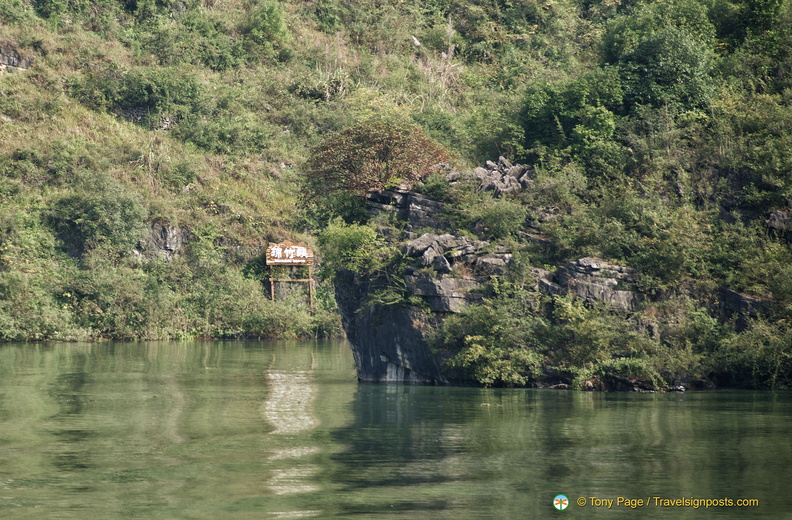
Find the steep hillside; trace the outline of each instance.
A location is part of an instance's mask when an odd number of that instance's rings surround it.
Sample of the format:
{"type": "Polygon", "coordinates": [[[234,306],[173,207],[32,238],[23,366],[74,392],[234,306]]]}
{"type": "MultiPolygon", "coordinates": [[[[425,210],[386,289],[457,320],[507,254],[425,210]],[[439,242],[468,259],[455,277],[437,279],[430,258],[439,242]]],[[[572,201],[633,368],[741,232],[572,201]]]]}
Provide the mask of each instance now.
{"type": "Polygon", "coordinates": [[[327,290],[319,286],[320,313],[308,314],[301,299],[272,306],[262,287],[262,247],[269,239],[306,238],[322,223],[297,206],[302,165],[324,136],[375,115],[415,120],[463,160],[487,157],[520,146],[522,131],[516,118],[522,103],[522,74],[538,77],[552,58],[554,75],[577,66],[575,39],[590,40],[591,24],[577,19],[571,5],[556,12],[537,5],[525,12],[504,12],[496,4],[373,2],[115,2],[3,0],[0,4],[0,42],[3,70],[0,76],[0,176],[0,339],[158,338],[205,336],[276,336],[338,333],[334,304],[327,290]],[[546,31],[557,31],[566,51],[544,41],[527,42],[528,32],[537,33],[540,22],[546,31]],[[169,247],[153,236],[163,232],[174,237],[169,247]]]}
{"type": "MultiPolygon", "coordinates": [[[[502,155],[526,165],[532,173],[520,190],[498,185],[449,188],[440,174],[427,178],[421,191],[450,205],[451,219],[473,239],[525,245],[525,234],[541,238],[519,249],[528,264],[552,271],[580,258],[596,258],[634,270],[633,286],[647,296],[639,312],[679,321],[671,336],[652,338],[674,355],[686,349],[699,359],[716,352],[700,342],[716,342],[735,384],[782,386],[790,380],[792,334],[788,322],[792,292],[792,48],[792,6],[785,0],[658,0],[651,2],[460,0],[317,0],[313,2],[0,0],[0,336],[1,340],[329,335],[340,331],[329,283],[318,287],[319,309],[311,314],[299,293],[273,304],[264,287],[263,247],[270,240],[326,238],[350,223],[374,230],[353,193],[321,197],[321,180],[331,173],[316,158],[363,121],[396,121],[435,140],[462,173],[502,155]],[[729,321],[712,308],[723,290],[755,300],[771,311],[729,321]]],[[[591,328],[618,331],[623,319],[587,309],[575,310],[553,347],[587,341],[580,332],[591,328]]],[[[417,171],[393,172],[391,180],[413,178],[417,171]]],[[[361,260],[358,276],[381,264],[361,260]]],[[[519,298],[507,291],[490,302],[519,298]]],[[[489,337],[484,329],[465,334],[489,337]]]]}

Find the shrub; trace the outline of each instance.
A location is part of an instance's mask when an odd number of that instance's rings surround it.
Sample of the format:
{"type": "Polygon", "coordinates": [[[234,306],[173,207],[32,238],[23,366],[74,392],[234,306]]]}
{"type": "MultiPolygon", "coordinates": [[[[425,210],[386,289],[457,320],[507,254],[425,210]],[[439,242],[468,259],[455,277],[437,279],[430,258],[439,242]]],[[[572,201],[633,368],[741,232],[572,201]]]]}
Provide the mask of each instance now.
{"type": "Polygon", "coordinates": [[[366,225],[346,224],[338,219],[328,225],[319,236],[318,242],[322,252],[324,265],[333,271],[346,270],[361,272],[370,271],[373,266],[372,262],[382,244],[374,229],[366,225]]]}
{"type": "Polygon", "coordinates": [[[33,11],[30,7],[29,3],[21,0],[0,0],[0,21],[12,25],[27,23],[32,23],[34,19],[33,11]]]}
{"type": "Polygon", "coordinates": [[[284,11],[280,2],[272,0],[265,0],[252,14],[247,25],[244,30],[246,37],[255,49],[265,56],[271,56],[275,50],[289,39],[289,32],[285,22],[284,11]]]}
{"type": "Polygon", "coordinates": [[[44,18],[49,18],[67,14],[81,14],[92,4],[84,0],[38,0],[33,2],[36,10],[39,15],[44,18]]]}
{"type": "Polygon", "coordinates": [[[548,167],[557,168],[562,164],[573,161],[584,167],[587,174],[592,177],[605,176],[615,177],[624,167],[626,160],[625,147],[617,141],[617,129],[624,112],[625,85],[617,67],[604,66],[570,80],[544,85],[532,85],[526,94],[522,114],[525,133],[525,148],[548,167]]]}
{"type": "Polygon", "coordinates": [[[87,179],[79,192],[63,197],[54,203],[49,218],[58,236],[69,253],[80,257],[86,250],[102,246],[116,254],[129,251],[142,236],[148,212],[137,195],[128,189],[109,178],[97,175],[87,179]]]}
{"type": "Polygon", "coordinates": [[[709,74],[711,66],[709,54],[706,44],[696,39],[688,32],[675,28],[666,28],[640,42],[632,52],[624,55],[620,61],[628,106],[645,105],[660,106],[666,104],[678,104],[687,109],[705,107],[714,92],[714,80],[709,74]]]}
{"type": "Polygon", "coordinates": [[[132,110],[142,112],[142,117],[136,122],[146,127],[157,127],[160,123],[160,116],[168,115],[178,119],[202,110],[202,89],[195,76],[192,72],[179,69],[165,68],[143,67],[131,70],[126,70],[114,64],[92,72],[83,79],[70,81],[70,94],[90,108],[107,110],[119,115],[125,115],[132,110]]]}
{"type": "Polygon", "coordinates": [[[755,388],[789,388],[792,383],[792,331],[786,321],[774,323],[764,319],[757,319],[752,322],[747,330],[728,338],[716,352],[716,374],[725,384],[755,388]]]}
{"type": "Polygon", "coordinates": [[[60,307],[53,297],[53,283],[49,280],[42,279],[43,277],[20,272],[4,272],[0,269],[0,341],[19,341],[65,339],[70,339],[75,332],[70,323],[70,312],[60,307]]]}
{"type": "Polygon", "coordinates": [[[633,11],[615,18],[609,23],[603,39],[602,53],[607,63],[616,63],[624,56],[633,52],[643,41],[657,33],[669,28],[675,28],[689,34],[693,39],[709,44],[715,36],[715,28],[709,19],[707,6],[695,0],[661,0],[637,4],[633,11]]]}
{"type": "Polygon", "coordinates": [[[511,236],[516,235],[526,221],[527,211],[526,207],[515,201],[503,198],[486,198],[477,204],[463,209],[463,213],[474,229],[485,238],[492,240],[499,240],[511,236]]]}
{"type": "Polygon", "coordinates": [[[436,200],[445,200],[449,195],[450,185],[445,176],[442,172],[435,172],[427,177],[423,182],[423,183],[416,187],[416,190],[430,198],[436,200]]]}
{"type": "Polygon", "coordinates": [[[498,308],[497,301],[495,306],[490,305],[472,306],[465,308],[462,313],[449,317],[433,335],[431,342],[434,348],[449,351],[451,355],[446,366],[454,372],[456,377],[464,380],[473,381],[486,386],[522,386],[541,374],[541,368],[544,358],[541,351],[536,348],[536,332],[543,327],[543,319],[502,311],[506,309],[498,308]]]}
{"type": "Polygon", "coordinates": [[[190,114],[171,130],[171,135],[185,142],[189,142],[206,151],[216,153],[234,154],[241,153],[260,153],[270,145],[276,130],[266,121],[250,113],[237,116],[221,111],[209,117],[204,117],[199,114],[190,114]]]}
{"type": "Polygon", "coordinates": [[[245,52],[241,44],[233,37],[228,28],[204,11],[187,10],[174,21],[152,28],[151,32],[141,36],[143,47],[165,65],[194,64],[202,64],[214,70],[221,71],[241,65],[245,60],[245,52]]]}

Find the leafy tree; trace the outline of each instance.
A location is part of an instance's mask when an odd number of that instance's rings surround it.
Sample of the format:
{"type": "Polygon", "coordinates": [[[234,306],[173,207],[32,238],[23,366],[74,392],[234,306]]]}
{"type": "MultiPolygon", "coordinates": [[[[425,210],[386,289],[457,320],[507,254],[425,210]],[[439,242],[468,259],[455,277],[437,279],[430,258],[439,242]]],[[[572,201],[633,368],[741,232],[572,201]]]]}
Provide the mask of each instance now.
{"type": "Polygon", "coordinates": [[[568,144],[567,139],[578,133],[594,133],[604,138],[613,136],[612,123],[601,121],[613,118],[608,112],[617,113],[622,112],[624,94],[619,71],[616,67],[607,66],[595,69],[572,80],[544,85],[530,87],[526,95],[522,118],[524,122],[527,147],[539,145],[550,146],[563,146],[568,144]]]}
{"type": "Polygon", "coordinates": [[[363,196],[370,191],[380,191],[403,184],[411,186],[431,173],[433,166],[448,159],[447,153],[426,136],[421,128],[407,122],[396,120],[384,120],[375,118],[345,129],[331,136],[315,150],[307,165],[308,178],[306,182],[309,199],[329,194],[342,193],[363,196]]]}
{"type": "Polygon", "coordinates": [[[624,89],[626,106],[628,110],[637,104],[659,106],[669,103],[679,103],[686,109],[699,107],[705,104],[713,90],[713,81],[709,74],[711,65],[710,50],[717,31],[709,19],[706,6],[694,0],[660,0],[638,5],[633,12],[616,18],[609,24],[603,39],[602,52],[605,63],[619,65],[624,89]]]}
{"type": "Polygon", "coordinates": [[[759,33],[763,31],[769,30],[777,19],[781,10],[783,0],[745,0],[744,14],[743,18],[747,30],[752,32],[759,33]]]}
{"type": "Polygon", "coordinates": [[[715,28],[709,18],[707,9],[703,4],[693,0],[660,0],[655,2],[639,3],[631,13],[612,19],[603,38],[603,57],[606,63],[616,63],[624,56],[635,51],[642,41],[652,38],[655,34],[665,29],[674,28],[689,34],[695,40],[711,44],[716,32],[715,28]]]}

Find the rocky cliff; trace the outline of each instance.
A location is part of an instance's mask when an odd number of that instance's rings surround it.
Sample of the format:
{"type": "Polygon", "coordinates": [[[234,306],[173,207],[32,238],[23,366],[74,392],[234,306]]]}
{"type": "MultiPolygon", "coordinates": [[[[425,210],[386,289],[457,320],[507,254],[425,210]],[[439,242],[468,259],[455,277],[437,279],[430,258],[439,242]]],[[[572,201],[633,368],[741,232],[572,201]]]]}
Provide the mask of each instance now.
{"type": "MultiPolygon", "coordinates": [[[[449,232],[452,225],[444,219],[444,204],[412,191],[387,191],[368,195],[367,206],[370,212],[392,214],[403,225],[402,229],[380,229],[387,240],[398,242],[407,260],[397,273],[405,298],[396,305],[372,301],[372,294],[382,286],[375,280],[349,272],[340,272],[336,282],[336,295],[344,326],[353,351],[360,381],[447,383],[440,356],[430,350],[427,340],[428,333],[447,316],[482,301],[482,285],[507,271],[513,252],[507,247],[449,232]],[[428,228],[439,231],[420,233],[414,231],[428,228]]],[[[588,257],[551,271],[536,269],[539,290],[556,295],[570,294],[588,301],[602,301],[627,310],[634,309],[642,297],[638,293],[620,288],[632,280],[632,270],[588,257]]],[[[514,166],[501,159],[499,164],[487,163],[489,169],[479,168],[473,173],[481,182],[480,189],[508,192],[530,182],[528,168],[519,165],[514,166]]],[[[452,182],[458,179],[459,173],[451,172],[447,177],[452,182]]]]}
{"type": "MultiPolygon", "coordinates": [[[[453,228],[443,203],[411,191],[398,190],[368,194],[367,208],[373,214],[394,216],[398,225],[379,228],[380,234],[391,244],[398,244],[404,261],[390,270],[384,280],[347,271],[338,274],[336,281],[336,295],[344,326],[355,358],[359,380],[371,382],[449,383],[453,377],[445,368],[443,354],[431,350],[428,340],[431,331],[451,315],[459,313],[467,306],[480,304],[485,295],[486,285],[508,273],[516,249],[524,242],[545,240],[540,236],[523,233],[519,242],[498,243],[470,238],[471,234],[453,228]],[[403,296],[398,302],[382,302],[375,295],[387,284],[397,287],[403,296]]],[[[633,268],[586,256],[551,269],[532,267],[536,293],[552,296],[568,296],[589,305],[605,306],[628,317],[640,311],[650,298],[636,289],[637,274],[633,268]]],[[[479,191],[493,191],[496,196],[530,187],[532,171],[524,166],[511,164],[501,157],[498,163],[490,162],[470,174],[479,191]]],[[[765,312],[768,304],[723,287],[709,307],[722,318],[736,317],[738,322],[765,312]]],[[[596,381],[583,388],[641,390],[652,389],[652,385],[644,381],[634,381],[614,375],[606,382],[596,381]]],[[[452,183],[459,181],[461,173],[449,172],[445,177],[452,183]]],[[[554,377],[550,373],[545,386],[554,384],[554,377]]],[[[532,228],[529,220],[525,228],[532,228]]]]}

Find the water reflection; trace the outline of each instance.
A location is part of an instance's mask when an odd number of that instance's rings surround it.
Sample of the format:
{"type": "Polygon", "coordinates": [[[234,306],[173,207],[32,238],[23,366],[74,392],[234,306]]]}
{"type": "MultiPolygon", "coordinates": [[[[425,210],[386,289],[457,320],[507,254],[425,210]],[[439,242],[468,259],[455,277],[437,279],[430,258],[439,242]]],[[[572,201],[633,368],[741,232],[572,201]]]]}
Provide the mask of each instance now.
{"type": "Polygon", "coordinates": [[[315,390],[310,377],[310,371],[279,371],[269,370],[266,375],[270,383],[270,393],[262,407],[262,414],[274,428],[272,434],[294,434],[315,428],[317,421],[311,414],[312,407],[315,390]]]}
{"type": "MultiPolygon", "coordinates": [[[[303,444],[300,439],[305,439],[305,433],[316,428],[318,421],[312,414],[315,391],[315,384],[312,378],[312,371],[309,365],[308,370],[301,370],[296,367],[286,370],[269,369],[266,374],[270,384],[270,392],[262,407],[262,414],[273,427],[271,435],[289,436],[284,447],[274,450],[269,460],[273,467],[268,485],[271,491],[276,495],[316,492],[320,490],[313,477],[317,471],[316,465],[312,463],[310,457],[319,451],[318,447],[303,444]]],[[[319,514],[319,510],[297,510],[295,511],[277,511],[272,514],[279,518],[303,518],[319,514]]],[[[284,440],[277,443],[282,445],[284,440]]]]}
{"type": "MultiPolygon", "coordinates": [[[[783,518],[792,508],[786,489],[792,466],[789,432],[792,428],[792,399],[789,393],[727,392],[674,395],[601,394],[567,392],[356,384],[348,348],[338,343],[243,343],[206,342],[198,343],[0,345],[0,518],[192,518],[196,519],[301,518],[424,518],[460,520],[486,518],[545,518],[553,514],[552,497],[561,492],[576,496],[759,498],[760,510],[722,509],[705,513],[722,518],[783,518]]],[[[562,513],[571,518],[636,517],[636,512],[575,508],[562,513]]],[[[700,518],[701,510],[644,509],[640,518],[700,518]]]]}
{"type": "MultiPolygon", "coordinates": [[[[759,516],[755,510],[721,509],[718,514],[734,518],[759,518],[770,510],[781,514],[792,505],[775,475],[791,475],[787,464],[792,460],[786,435],[791,424],[792,400],[787,393],[777,402],[768,394],[732,392],[677,395],[599,394],[543,391],[361,386],[355,396],[355,424],[334,432],[335,441],[346,445],[348,450],[334,459],[338,464],[336,478],[343,482],[343,515],[364,515],[380,518],[418,516],[430,510],[436,518],[498,518],[543,517],[553,514],[551,498],[562,491],[572,496],[631,497],[712,497],[758,498],[764,507],[759,516]]],[[[656,509],[642,512],[643,518],[698,518],[701,512],[693,509],[656,509]]],[[[580,509],[586,518],[604,518],[616,511],[580,509]]]]}

